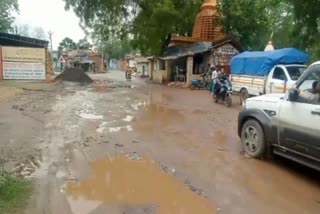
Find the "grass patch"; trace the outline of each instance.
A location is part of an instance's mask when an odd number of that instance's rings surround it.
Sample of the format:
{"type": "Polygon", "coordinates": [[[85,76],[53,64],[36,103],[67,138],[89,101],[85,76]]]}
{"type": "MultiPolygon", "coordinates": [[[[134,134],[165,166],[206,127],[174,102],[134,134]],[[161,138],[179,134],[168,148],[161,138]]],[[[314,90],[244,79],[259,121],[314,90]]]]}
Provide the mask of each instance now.
{"type": "Polygon", "coordinates": [[[31,191],[31,182],[27,181],[22,178],[18,178],[13,176],[6,173],[2,173],[1,175],[0,173],[0,213],[3,214],[10,214],[21,213],[21,212],[26,204],[28,198],[31,191]]]}

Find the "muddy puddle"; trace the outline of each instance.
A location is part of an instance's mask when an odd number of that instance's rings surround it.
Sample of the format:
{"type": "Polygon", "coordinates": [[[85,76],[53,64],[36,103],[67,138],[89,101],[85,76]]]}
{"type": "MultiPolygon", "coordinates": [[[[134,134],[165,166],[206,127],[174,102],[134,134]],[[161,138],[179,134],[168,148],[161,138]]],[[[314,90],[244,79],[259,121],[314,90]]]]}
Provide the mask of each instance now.
{"type": "Polygon", "coordinates": [[[210,214],[215,213],[215,208],[209,201],[193,192],[186,186],[174,177],[161,170],[158,164],[153,161],[145,159],[131,160],[124,156],[118,156],[113,159],[99,160],[91,162],[91,175],[85,180],[78,183],[70,182],[66,185],[66,193],[72,206],[80,203],[84,210],[91,206],[95,209],[103,203],[110,204],[114,204],[137,206],[151,205],[155,211],[150,213],[165,214],[178,214],[176,213],[193,214],[197,213],[206,214],[210,214]]]}
{"type": "Polygon", "coordinates": [[[91,91],[100,92],[109,92],[113,90],[113,89],[122,88],[132,88],[130,89],[136,88],[136,86],[130,83],[120,82],[116,82],[109,80],[104,80],[102,81],[95,81],[93,85],[93,88],[91,88],[91,91]]]}
{"type": "Polygon", "coordinates": [[[159,131],[159,128],[164,128],[175,123],[180,123],[184,121],[184,117],[182,113],[178,110],[177,109],[164,106],[157,104],[150,104],[145,106],[143,113],[140,117],[137,117],[136,122],[134,125],[134,130],[136,130],[141,132],[148,133],[152,132],[159,131]]]}

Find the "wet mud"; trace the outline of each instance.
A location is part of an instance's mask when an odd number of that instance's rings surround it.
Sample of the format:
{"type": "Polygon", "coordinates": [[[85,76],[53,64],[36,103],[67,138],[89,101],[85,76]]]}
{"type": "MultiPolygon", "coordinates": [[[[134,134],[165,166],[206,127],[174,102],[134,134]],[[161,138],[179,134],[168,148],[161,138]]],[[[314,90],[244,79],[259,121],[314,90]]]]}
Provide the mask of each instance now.
{"type": "MultiPolygon", "coordinates": [[[[195,213],[210,214],[215,213],[215,209],[211,203],[206,199],[196,194],[176,178],[165,173],[161,169],[154,161],[146,159],[136,160],[131,160],[124,156],[117,156],[117,157],[104,160],[99,160],[91,162],[91,173],[87,179],[78,183],[68,182],[66,189],[66,193],[75,200],[83,198],[87,200],[110,203],[120,203],[132,205],[153,205],[157,214],[195,213]]],[[[84,205],[87,202],[83,201],[84,205]]]]}
{"type": "MultiPolygon", "coordinates": [[[[76,85],[63,84],[63,91],[56,91],[50,105],[44,95],[38,103],[39,95],[34,97],[32,103],[25,108],[24,104],[29,102],[10,103],[9,110],[0,112],[1,117],[0,124],[6,134],[3,142],[13,144],[17,141],[21,141],[19,145],[24,144],[36,151],[32,156],[24,157],[16,167],[17,173],[35,179],[35,192],[25,213],[30,214],[58,213],[71,214],[115,214],[194,213],[281,214],[320,213],[320,186],[318,173],[294,163],[277,158],[270,160],[256,160],[246,158],[243,154],[237,131],[237,116],[242,107],[235,104],[232,108],[227,108],[223,105],[215,104],[208,92],[171,88],[148,84],[135,77],[131,82],[124,81],[124,73],[118,71],[105,74],[90,75],[96,84],[84,87],[76,85]],[[22,129],[30,131],[29,138],[22,134],[22,129]],[[31,116],[41,121],[35,121],[31,116]],[[25,117],[22,112],[30,116],[25,117]]],[[[19,157],[19,147],[13,147],[19,157]]]]}

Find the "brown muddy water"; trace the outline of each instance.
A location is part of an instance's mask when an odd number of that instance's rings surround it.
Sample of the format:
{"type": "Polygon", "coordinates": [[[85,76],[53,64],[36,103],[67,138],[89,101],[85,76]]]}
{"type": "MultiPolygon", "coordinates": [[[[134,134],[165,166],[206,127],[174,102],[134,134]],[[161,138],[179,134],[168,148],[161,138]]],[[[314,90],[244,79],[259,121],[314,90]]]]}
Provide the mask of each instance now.
{"type": "Polygon", "coordinates": [[[86,179],[78,183],[69,182],[66,187],[66,194],[75,201],[80,200],[94,201],[110,203],[121,203],[133,205],[137,205],[150,204],[156,206],[156,214],[179,214],[177,213],[192,214],[196,213],[207,214],[215,213],[215,208],[207,199],[203,198],[190,190],[186,185],[182,183],[175,177],[165,173],[156,162],[148,159],[136,160],[131,160],[124,156],[116,156],[118,157],[101,160],[96,160],[91,163],[91,175],[86,179]]]}

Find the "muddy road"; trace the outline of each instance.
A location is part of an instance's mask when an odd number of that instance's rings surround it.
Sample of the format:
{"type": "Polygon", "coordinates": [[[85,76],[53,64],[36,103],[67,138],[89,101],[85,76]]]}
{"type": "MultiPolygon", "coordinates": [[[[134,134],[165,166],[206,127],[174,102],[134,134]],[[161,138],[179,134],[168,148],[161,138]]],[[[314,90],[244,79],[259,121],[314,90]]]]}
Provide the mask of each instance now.
{"type": "MultiPolygon", "coordinates": [[[[29,92],[28,96],[34,103],[38,103],[33,114],[29,114],[27,110],[18,110],[24,103],[21,96],[9,105],[18,105],[6,113],[2,118],[8,118],[11,113],[20,124],[21,130],[25,126],[29,134],[22,131],[15,132],[10,129],[6,135],[7,142],[19,145],[22,150],[20,156],[30,160],[17,165],[18,171],[25,176],[35,180],[35,191],[24,213],[31,214],[57,213],[70,214],[98,214],[102,213],[153,214],[235,213],[239,214],[258,213],[320,213],[320,178],[319,173],[281,159],[262,161],[245,158],[237,134],[237,116],[241,106],[235,105],[229,109],[212,101],[208,92],[170,88],[146,83],[142,80],[136,79],[129,83],[124,81],[124,74],[120,72],[112,72],[104,75],[94,75],[97,85],[88,87],[65,83],[54,87],[54,91],[46,92],[29,92]],[[25,144],[16,144],[20,139],[30,142],[25,144]],[[32,115],[34,121],[31,125],[26,124],[32,115]],[[21,114],[29,115],[28,119],[21,114]],[[25,154],[33,154],[31,158],[25,154]]],[[[0,125],[10,122],[12,128],[16,122],[2,119],[0,125]]],[[[0,108],[7,109],[9,104],[2,103],[0,108]]]]}

